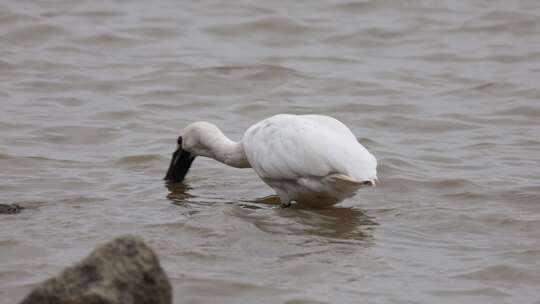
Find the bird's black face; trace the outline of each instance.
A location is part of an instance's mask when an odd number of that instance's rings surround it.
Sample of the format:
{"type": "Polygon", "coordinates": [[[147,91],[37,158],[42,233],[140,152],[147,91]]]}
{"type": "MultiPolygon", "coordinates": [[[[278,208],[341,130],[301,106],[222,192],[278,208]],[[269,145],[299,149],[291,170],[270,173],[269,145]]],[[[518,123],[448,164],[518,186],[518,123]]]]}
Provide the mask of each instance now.
{"type": "Polygon", "coordinates": [[[178,139],[178,146],[177,150],[173,154],[172,159],[168,170],[166,175],[164,179],[170,182],[182,182],[187,174],[191,166],[195,156],[186,151],[182,149],[182,138],[181,135],[178,139]]]}

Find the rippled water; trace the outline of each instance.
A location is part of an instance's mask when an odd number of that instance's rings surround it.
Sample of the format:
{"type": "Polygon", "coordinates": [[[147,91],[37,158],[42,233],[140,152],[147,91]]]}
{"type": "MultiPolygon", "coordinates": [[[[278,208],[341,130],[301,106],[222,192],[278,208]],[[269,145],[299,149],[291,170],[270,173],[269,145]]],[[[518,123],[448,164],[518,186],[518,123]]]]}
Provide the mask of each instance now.
{"type": "Polygon", "coordinates": [[[19,215],[0,215],[0,303],[16,303],[35,285],[86,255],[95,245],[130,232],[142,237],[157,251],[173,284],[176,303],[533,303],[540,298],[540,1],[507,1],[257,1],[4,1],[0,2],[0,190],[2,203],[18,203],[27,208],[19,215]],[[185,184],[168,188],[162,181],[179,130],[189,122],[202,119],[215,123],[236,141],[251,124],[276,113],[323,113],[342,119],[379,160],[380,184],[335,207],[321,210],[283,209],[255,202],[273,192],[249,170],[238,170],[198,157],[185,184]]]}

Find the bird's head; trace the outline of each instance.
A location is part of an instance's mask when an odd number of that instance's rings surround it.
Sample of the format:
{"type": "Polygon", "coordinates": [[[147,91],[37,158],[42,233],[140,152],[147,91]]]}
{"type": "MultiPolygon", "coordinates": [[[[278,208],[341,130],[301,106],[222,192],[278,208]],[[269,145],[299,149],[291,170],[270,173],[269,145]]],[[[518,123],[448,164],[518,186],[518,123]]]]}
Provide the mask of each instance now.
{"type": "Polygon", "coordinates": [[[183,129],[177,140],[177,148],[173,154],[169,168],[164,179],[170,182],[182,182],[187,174],[196,156],[211,156],[211,151],[209,143],[215,139],[215,137],[222,134],[215,125],[205,122],[194,122],[183,129]]]}

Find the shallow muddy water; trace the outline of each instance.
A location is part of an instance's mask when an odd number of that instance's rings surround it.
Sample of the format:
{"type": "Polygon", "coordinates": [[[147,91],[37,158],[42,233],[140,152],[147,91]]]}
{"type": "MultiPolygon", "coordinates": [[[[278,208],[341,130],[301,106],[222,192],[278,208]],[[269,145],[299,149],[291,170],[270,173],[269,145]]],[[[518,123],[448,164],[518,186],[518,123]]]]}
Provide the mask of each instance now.
{"type": "Polygon", "coordinates": [[[19,214],[0,215],[0,303],[15,303],[37,284],[88,254],[93,247],[127,232],[144,238],[157,252],[173,284],[176,303],[540,303],[540,2],[536,1],[257,1],[0,1],[0,203],[17,203],[26,208],[19,214]],[[282,209],[255,201],[273,193],[252,171],[235,169],[198,157],[184,185],[166,186],[163,179],[179,130],[191,121],[204,120],[218,124],[232,139],[239,140],[247,126],[276,113],[315,113],[331,115],[345,122],[379,160],[379,184],[332,208],[320,210],[282,209]]]}

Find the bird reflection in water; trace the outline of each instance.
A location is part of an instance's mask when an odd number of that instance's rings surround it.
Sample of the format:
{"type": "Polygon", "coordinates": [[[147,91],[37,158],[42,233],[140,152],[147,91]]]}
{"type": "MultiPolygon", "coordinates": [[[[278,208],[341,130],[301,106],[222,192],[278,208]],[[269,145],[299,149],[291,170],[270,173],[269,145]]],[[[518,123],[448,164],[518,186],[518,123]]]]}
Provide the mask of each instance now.
{"type": "Polygon", "coordinates": [[[261,221],[257,225],[260,229],[269,232],[274,232],[311,235],[336,240],[347,240],[368,241],[372,239],[372,234],[374,229],[378,224],[373,217],[367,215],[363,210],[353,207],[332,206],[319,209],[291,208],[286,209],[276,208],[276,212],[282,219],[278,225],[272,221],[261,221]]]}
{"type": "Polygon", "coordinates": [[[243,200],[239,201],[232,201],[229,199],[219,197],[199,196],[191,194],[192,187],[187,184],[183,182],[166,182],[165,184],[169,192],[167,195],[167,199],[169,199],[173,204],[186,207],[187,206],[193,207],[194,206],[206,206],[213,205],[217,203],[226,204],[233,204],[238,205],[244,208],[255,209],[260,209],[264,207],[252,201],[247,201],[243,200]]]}
{"type": "Polygon", "coordinates": [[[172,203],[178,205],[182,205],[191,198],[195,197],[188,192],[192,189],[189,185],[182,183],[174,183],[166,182],[165,184],[169,192],[167,196],[167,199],[171,200],[172,203]]]}
{"type": "Polygon", "coordinates": [[[369,216],[363,211],[355,207],[345,207],[335,206],[318,209],[309,209],[301,207],[279,208],[280,201],[279,197],[274,195],[259,198],[252,201],[248,200],[232,201],[221,198],[198,197],[189,193],[192,189],[189,185],[182,183],[165,183],[170,193],[166,196],[173,204],[181,206],[207,206],[219,203],[231,204],[240,207],[234,214],[250,222],[262,231],[273,234],[289,234],[302,235],[322,238],[326,240],[351,242],[349,241],[359,241],[364,244],[369,244],[373,238],[373,230],[378,224],[373,217],[369,216]],[[265,210],[270,212],[257,212],[257,210],[265,210]]]}

